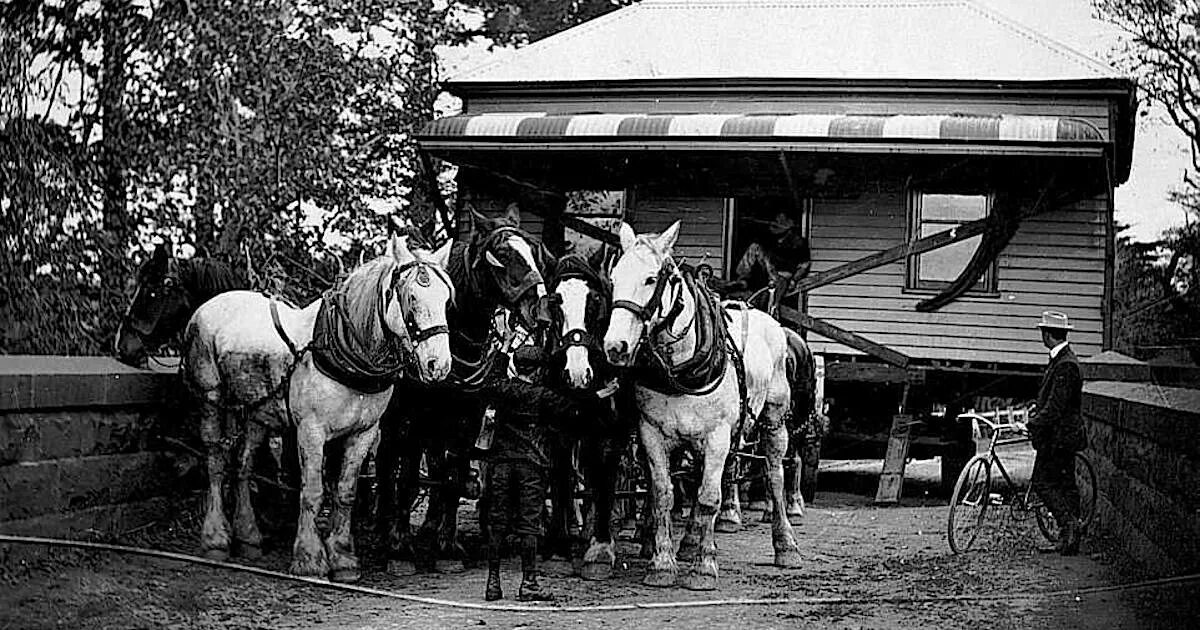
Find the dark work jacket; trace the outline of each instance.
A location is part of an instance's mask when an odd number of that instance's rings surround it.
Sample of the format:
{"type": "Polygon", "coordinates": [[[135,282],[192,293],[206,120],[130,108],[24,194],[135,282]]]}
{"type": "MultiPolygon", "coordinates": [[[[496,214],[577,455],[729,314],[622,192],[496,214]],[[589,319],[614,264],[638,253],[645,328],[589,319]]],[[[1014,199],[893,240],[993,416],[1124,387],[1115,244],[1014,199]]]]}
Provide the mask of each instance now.
{"type": "Polygon", "coordinates": [[[1082,380],[1079,362],[1071,347],[1067,345],[1048,365],[1040,386],[1036,411],[1028,426],[1034,448],[1039,451],[1072,452],[1083,450],[1087,445],[1081,414],[1081,400],[1082,380]]]}
{"type": "Polygon", "coordinates": [[[495,408],[495,431],[489,457],[495,460],[520,460],[544,467],[550,467],[549,446],[550,431],[557,427],[567,427],[569,423],[579,421],[582,411],[581,400],[561,394],[551,388],[510,377],[484,386],[480,394],[495,408]]]}

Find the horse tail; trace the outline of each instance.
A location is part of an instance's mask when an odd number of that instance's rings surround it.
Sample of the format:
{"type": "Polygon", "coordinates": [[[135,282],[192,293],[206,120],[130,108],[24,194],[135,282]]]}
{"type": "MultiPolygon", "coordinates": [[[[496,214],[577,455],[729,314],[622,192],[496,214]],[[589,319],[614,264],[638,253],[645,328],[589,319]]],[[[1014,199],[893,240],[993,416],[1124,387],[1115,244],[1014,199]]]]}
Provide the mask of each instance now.
{"type": "Polygon", "coordinates": [[[814,357],[810,348],[798,332],[788,327],[783,327],[787,343],[788,356],[787,361],[787,377],[792,390],[793,404],[793,413],[796,422],[806,422],[812,411],[814,402],[816,378],[814,357]]]}

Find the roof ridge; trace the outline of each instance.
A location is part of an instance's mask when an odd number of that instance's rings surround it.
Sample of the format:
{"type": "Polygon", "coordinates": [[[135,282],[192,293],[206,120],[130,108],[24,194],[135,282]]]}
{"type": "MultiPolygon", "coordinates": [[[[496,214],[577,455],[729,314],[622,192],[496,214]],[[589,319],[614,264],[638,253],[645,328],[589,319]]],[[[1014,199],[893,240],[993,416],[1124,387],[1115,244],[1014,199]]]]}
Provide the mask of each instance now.
{"type": "Polygon", "coordinates": [[[1106,73],[1119,73],[1115,68],[1104,62],[1078,50],[1054,37],[1047,34],[1003,13],[992,6],[981,3],[976,0],[956,0],[961,4],[977,12],[996,23],[1009,29],[1019,35],[1091,70],[1106,73]]]}
{"type": "Polygon", "coordinates": [[[524,54],[528,51],[535,51],[579,36],[614,21],[626,18],[640,11],[647,0],[643,0],[620,8],[554,34],[523,47],[517,48],[486,63],[471,68],[453,77],[448,78],[448,82],[454,82],[468,79],[472,76],[480,74],[494,67],[505,63],[510,60],[513,55],[524,54]]]}

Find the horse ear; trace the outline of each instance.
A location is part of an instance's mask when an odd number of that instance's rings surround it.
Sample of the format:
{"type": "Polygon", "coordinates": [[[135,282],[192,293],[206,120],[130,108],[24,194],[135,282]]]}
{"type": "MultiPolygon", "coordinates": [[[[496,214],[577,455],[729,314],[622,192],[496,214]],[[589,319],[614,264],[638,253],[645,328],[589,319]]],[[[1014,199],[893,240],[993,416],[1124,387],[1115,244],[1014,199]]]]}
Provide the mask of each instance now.
{"type": "Polygon", "coordinates": [[[671,251],[677,239],[681,221],[677,220],[666,230],[656,238],[656,245],[661,252],[668,253],[671,251]]]}
{"type": "Polygon", "coordinates": [[[434,252],[430,260],[443,268],[447,265],[453,244],[453,240],[447,240],[447,242],[434,252]]]}
{"type": "Polygon", "coordinates": [[[505,221],[509,223],[514,227],[519,227],[521,221],[520,206],[516,203],[510,203],[506,208],[506,212],[504,216],[505,221]]]}
{"type": "Polygon", "coordinates": [[[632,250],[636,243],[637,236],[632,227],[627,222],[622,222],[620,228],[620,240],[622,249],[626,252],[632,250]]]}
{"type": "Polygon", "coordinates": [[[389,256],[399,264],[403,264],[415,259],[408,245],[408,235],[396,234],[391,237],[389,244],[389,256]]]}
{"type": "Polygon", "coordinates": [[[170,246],[169,242],[164,242],[156,245],[155,249],[149,261],[152,266],[159,268],[165,271],[170,257],[170,246]]]}

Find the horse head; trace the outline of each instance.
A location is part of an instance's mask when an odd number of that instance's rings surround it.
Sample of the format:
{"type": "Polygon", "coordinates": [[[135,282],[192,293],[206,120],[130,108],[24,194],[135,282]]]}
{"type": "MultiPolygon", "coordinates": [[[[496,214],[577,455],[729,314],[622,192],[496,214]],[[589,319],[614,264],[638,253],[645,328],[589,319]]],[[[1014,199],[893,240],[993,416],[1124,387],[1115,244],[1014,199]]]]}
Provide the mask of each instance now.
{"type": "Polygon", "coordinates": [[[559,260],[549,301],[555,307],[552,318],[557,327],[557,337],[551,335],[550,344],[556,357],[564,356],[563,377],[570,386],[580,389],[588,388],[594,383],[605,359],[596,335],[607,328],[611,299],[611,288],[606,278],[607,248],[602,246],[586,258],[576,254],[570,254],[559,260]]]}
{"type": "Polygon", "coordinates": [[[425,383],[443,380],[449,373],[451,364],[447,318],[448,307],[454,300],[454,288],[444,268],[451,249],[450,241],[434,252],[422,249],[409,249],[406,236],[393,236],[389,244],[388,254],[395,262],[390,281],[382,283],[385,325],[398,337],[407,341],[410,346],[418,378],[425,383]]]}
{"type": "Polygon", "coordinates": [[[683,285],[682,277],[671,256],[681,223],[677,221],[660,234],[637,235],[627,223],[621,223],[620,234],[622,253],[611,272],[613,295],[612,312],[604,340],[604,346],[610,362],[617,366],[628,366],[635,360],[639,346],[649,331],[653,331],[671,315],[671,311],[682,298],[683,285]]]}
{"type": "Polygon", "coordinates": [[[494,295],[498,304],[516,313],[522,324],[531,331],[549,325],[538,307],[547,292],[543,271],[549,267],[549,255],[541,245],[520,228],[519,209],[512,203],[504,216],[489,218],[472,211],[473,235],[469,250],[471,254],[471,272],[475,283],[481,283],[480,290],[494,295]]]}
{"type": "Polygon", "coordinates": [[[145,367],[147,360],[147,355],[164,343],[185,325],[195,306],[188,291],[183,285],[179,270],[179,261],[172,255],[170,241],[157,245],[152,255],[138,267],[136,278],[137,285],[134,296],[118,328],[114,347],[117,358],[122,362],[133,367],[145,367]]]}

